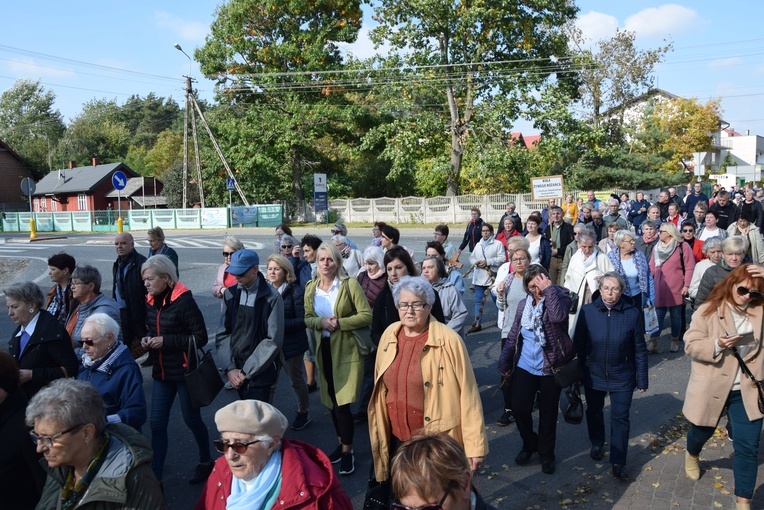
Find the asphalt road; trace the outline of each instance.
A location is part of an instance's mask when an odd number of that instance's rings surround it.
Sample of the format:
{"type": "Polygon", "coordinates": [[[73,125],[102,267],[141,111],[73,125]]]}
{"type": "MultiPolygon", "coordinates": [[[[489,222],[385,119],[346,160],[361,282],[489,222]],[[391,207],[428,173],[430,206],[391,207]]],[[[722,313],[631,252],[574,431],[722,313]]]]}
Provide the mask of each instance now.
{"type": "MultiPolygon", "coordinates": [[[[571,499],[570,507],[584,508],[599,495],[611,502],[628,497],[628,484],[616,482],[607,474],[608,462],[595,464],[588,456],[589,444],[584,425],[569,425],[560,419],[557,446],[557,473],[552,476],[543,475],[536,457],[525,467],[515,466],[513,460],[522,445],[514,424],[504,428],[494,425],[503,408],[495,366],[499,353],[500,332],[496,327],[496,308],[488,303],[484,314],[483,331],[468,337],[467,344],[480,390],[491,451],[475,482],[487,501],[498,508],[559,508],[562,500],[571,499]],[[588,497],[576,499],[582,493],[588,497]]],[[[632,410],[632,447],[629,453],[629,471],[634,477],[654,455],[651,445],[655,437],[675,420],[680,409],[689,371],[689,360],[680,354],[667,354],[667,339],[663,338],[661,348],[665,353],[650,357],[650,390],[644,394],[635,394],[632,410]]],[[[102,275],[104,294],[111,295],[111,267],[116,256],[112,245],[113,235],[86,234],[30,243],[22,236],[5,235],[0,241],[0,259],[17,268],[9,274],[0,275],[0,284],[21,280],[35,280],[46,290],[51,284],[47,276],[46,258],[62,250],[98,268],[102,275]]],[[[219,301],[209,293],[221,259],[223,231],[167,231],[168,242],[179,253],[181,281],[191,289],[204,315],[210,337],[214,334],[219,318],[219,301]]],[[[169,509],[192,509],[201,491],[201,486],[189,486],[188,481],[198,460],[191,433],[183,423],[177,403],[171,419],[171,442],[165,471],[164,486],[169,509]]],[[[356,508],[361,508],[371,461],[367,427],[360,423],[355,430],[356,473],[339,479],[356,508]]],[[[321,405],[317,393],[312,393],[310,412],[312,423],[300,432],[289,430],[286,436],[311,443],[330,453],[337,444],[328,410],[321,405]]],[[[273,249],[273,229],[231,229],[230,233],[239,237],[248,248],[256,249],[263,260],[273,249]]],[[[296,402],[287,378],[282,372],[274,403],[289,419],[293,419],[296,402]]],[[[426,240],[431,240],[431,229],[403,229],[401,243],[415,251],[417,260],[422,260],[426,240]]],[[[214,411],[236,399],[236,392],[223,390],[213,404],[203,410],[203,417],[209,428],[211,439],[215,439],[214,411]]],[[[0,348],[5,348],[14,326],[5,313],[0,318],[0,348]]],[[[360,248],[368,245],[371,229],[351,229],[350,236],[360,248]]],[[[297,229],[294,236],[298,238],[310,231],[325,239],[331,238],[327,227],[297,229]]],[[[145,254],[149,251],[145,233],[134,233],[139,251],[145,254]]],[[[151,369],[143,369],[147,399],[151,397],[151,369]]],[[[464,295],[468,310],[473,311],[474,294],[468,290],[464,295]]],[[[142,431],[150,438],[150,430],[147,423],[142,431]]],[[[467,262],[468,255],[465,251],[461,262],[467,262]]]]}

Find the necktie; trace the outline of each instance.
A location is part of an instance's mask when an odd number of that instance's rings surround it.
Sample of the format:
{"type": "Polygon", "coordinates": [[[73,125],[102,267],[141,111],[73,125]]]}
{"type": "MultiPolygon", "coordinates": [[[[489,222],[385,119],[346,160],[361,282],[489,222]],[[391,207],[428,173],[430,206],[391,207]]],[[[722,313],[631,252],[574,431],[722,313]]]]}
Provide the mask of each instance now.
{"type": "Polygon", "coordinates": [[[21,335],[20,339],[20,343],[19,356],[23,355],[24,350],[28,343],[30,339],[30,334],[26,331],[24,331],[21,335]]]}

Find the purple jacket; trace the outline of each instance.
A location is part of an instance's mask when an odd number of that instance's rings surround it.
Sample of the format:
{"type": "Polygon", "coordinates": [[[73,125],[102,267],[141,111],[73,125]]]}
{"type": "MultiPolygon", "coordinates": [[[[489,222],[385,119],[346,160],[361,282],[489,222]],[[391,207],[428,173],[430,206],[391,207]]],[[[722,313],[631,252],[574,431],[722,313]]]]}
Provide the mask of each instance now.
{"type": "MultiPolygon", "coordinates": [[[[544,310],[542,318],[544,332],[546,336],[546,345],[543,349],[544,355],[542,372],[546,375],[552,375],[552,367],[562,366],[574,357],[575,353],[574,345],[568,334],[568,323],[571,301],[568,290],[560,286],[552,285],[544,291],[544,310]]],[[[525,304],[523,300],[519,305],[511,328],[498,362],[498,369],[501,374],[511,374],[516,368],[522,348],[521,321],[525,304]]]]}

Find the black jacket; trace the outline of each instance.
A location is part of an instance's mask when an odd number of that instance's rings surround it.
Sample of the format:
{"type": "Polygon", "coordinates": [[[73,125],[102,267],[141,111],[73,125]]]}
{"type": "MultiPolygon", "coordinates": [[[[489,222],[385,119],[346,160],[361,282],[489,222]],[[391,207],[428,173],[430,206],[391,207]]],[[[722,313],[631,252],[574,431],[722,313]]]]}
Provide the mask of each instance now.
{"type": "MultiPolygon", "coordinates": [[[[121,309],[120,314],[122,318],[121,324],[122,332],[122,337],[126,345],[131,346],[134,342],[146,336],[146,289],[141,276],[141,267],[147,258],[134,250],[124,258],[127,268],[124,278],[124,294],[122,298],[126,304],[126,309],[121,309]]],[[[113,298],[117,300],[117,287],[119,259],[113,263],[113,298]]]]}
{"type": "Polygon", "coordinates": [[[177,283],[171,290],[164,295],[160,302],[155,302],[154,296],[150,296],[145,307],[147,335],[152,337],[157,336],[163,336],[163,347],[158,350],[150,350],[150,357],[153,362],[152,377],[157,380],[180,382],[184,380],[184,372],[195,367],[195,355],[188,359],[188,353],[193,337],[196,341],[196,346],[200,348],[207,344],[208,336],[203,316],[190,291],[181,283],[177,283]]]}
{"type": "Polygon", "coordinates": [[[23,384],[22,388],[29,399],[52,380],[65,377],[76,377],[79,364],[72,347],[70,338],[64,326],[45,310],[40,310],[37,325],[23,353],[19,356],[20,342],[19,332],[22,326],[17,327],[14,331],[9,342],[8,350],[18,363],[20,369],[31,369],[33,373],[32,379],[23,384]]]}
{"type": "MultiPolygon", "coordinates": [[[[386,284],[378,294],[373,311],[371,327],[371,338],[375,345],[378,345],[381,337],[388,326],[400,321],[399,312],[395,306],[393,294],[389,284],[386,284]]],[[[435,300],[430,314],[439,322],[446,324],[440,300],[437,292],[435,292],[435,300]]]]}
{"type": "MultiPolygon", "coordinates": [[[[560,229],[559,242],[559,246],[556,246],[557,250],[557,255],[551,255],[555,258],[563,259],[567,247],[574,239],[574,230],[572,225],[563,221],[560,229]]],[[[550,224],[546,229],[544,233],[547,239],[551,242],[553,238],[552,235],[552,225],[550,224]]]]}
{"type": "Polygon", "coordinates": [[[523,231],[522,222],[518,213],[516,212],[510,215],[505,212],[501,218],[499,222],[497,232],[496,230],[496,235],[500,234],[504,229],[504,221],[507,217],[511,218],[514,224],[516,231],[521,232],[523,231]]]}
{"type": "Polygon", "coordinates": [[[474,251],[474,247],[481,239],[481,230],[484,223],[483,218],[479,218],[474,222],[468,222],[462,242],[459,247],[459,251],[463,251],[468,244],[470,252],[474,251]]]}
{"type": "Polygon", "coordinates": [[[718,217],[717,227],[726,230],[729,226],[737,221],[739,214],[739,209],[730,199],[725,206],[721,206],[717,201],[709,207],[709,210],[717,213],[718,217]]]}
{"type": "Polygon", "coordinates": [[[284,303],[284,340],[282,346],[283,359],[287,360],[298,355],[303,355],[308,349],[308,342],[305,323],[304,319],[305,315],[304,306],[304,288],[297,284],[297,282],[291,282],[286,288],[281,296],[284,303]]]}

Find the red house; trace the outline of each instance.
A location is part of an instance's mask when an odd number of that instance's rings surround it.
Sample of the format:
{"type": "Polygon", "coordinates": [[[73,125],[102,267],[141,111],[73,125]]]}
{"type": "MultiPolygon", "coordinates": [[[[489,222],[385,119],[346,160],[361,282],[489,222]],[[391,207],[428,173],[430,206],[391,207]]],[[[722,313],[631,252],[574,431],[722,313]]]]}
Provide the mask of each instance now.
{"type": "Polygon", "coordinates": [[[12,148],[0,139],[0,182],[4,183],[0,188],[0,203],[3,211],[28,211],[28,201],[24,196],[21,189],[21,181],[25,178],[33,176],[30,171],[24,164],[20,156],[12,150],[12,148]]]}

